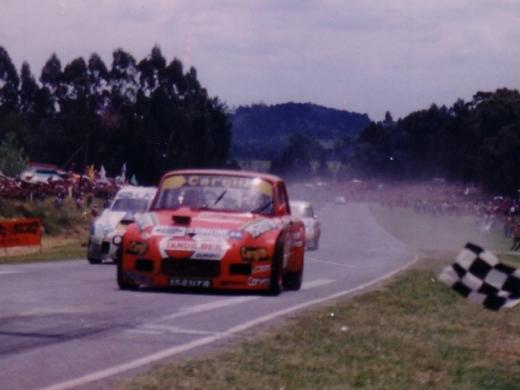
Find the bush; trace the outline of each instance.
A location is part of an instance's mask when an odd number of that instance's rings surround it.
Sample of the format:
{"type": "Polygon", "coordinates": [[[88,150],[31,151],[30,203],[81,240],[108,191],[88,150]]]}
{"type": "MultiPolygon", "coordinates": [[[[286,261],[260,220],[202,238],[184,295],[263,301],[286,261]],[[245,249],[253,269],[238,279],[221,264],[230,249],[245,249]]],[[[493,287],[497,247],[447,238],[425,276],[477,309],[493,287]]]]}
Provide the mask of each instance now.
{"type": "Polygon", "coordinates": [[[39,218],[45,233],[52,235],[67,233],[79,233],[83,230],[87,229],[90,219],[90,215],[83,215],[82,211],[77,209],[72,199],[68,198],[65,200],[60,208],[56,208],[53,199],[50,198],[43,201],[36,201],[28,202],[0,199],[0,218],[39,218]]]}

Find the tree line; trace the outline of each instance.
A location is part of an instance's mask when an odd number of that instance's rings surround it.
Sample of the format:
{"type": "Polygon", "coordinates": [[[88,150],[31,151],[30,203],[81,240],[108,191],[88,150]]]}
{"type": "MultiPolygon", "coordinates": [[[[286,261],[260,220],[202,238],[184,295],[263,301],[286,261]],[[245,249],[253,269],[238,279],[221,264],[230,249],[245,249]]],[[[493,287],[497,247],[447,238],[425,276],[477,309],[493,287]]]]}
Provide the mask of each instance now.
{"type": "MultiPolygon", "coordinates": [[[[80,56],[63,66],[55,53],[45,62],[38,79],[32,74],[29,64],[24,62],[19,73],[4,48],[0,47],[0,150],[23,150],[23,156],[33,161],[50,163],[80,172],[89,164],[103,165],[109,173],[117,174],[123,163],[127,163],[127,172],[136,175],[141,183],[155,184],[166,170],[183,167],[220,167],[227,163],[230,144],[230,124],[225,104],[216,97],[210,97],[198,80],[196,69],[192,67],[185,72],[181,61],[177,59],[167,62],[159,47],[155,45],[148,56],[139,61],[123,49],[113,51],[111,65],[107,66],[98,54],[94,53],[86,60],[80,56]]],[[[10,157],[2,166],[11,166],[19,155],[10,157]]]]}
{"type": "Polygon", "coordinates": [[[427,109],[416,111],[394,122],[389,112],[383,122],[372,122],[360,135],[351,153],[343,155],[344,161],[351,164],[367,175],[385,177],[411,179],[429,179],[436,177],[478,184],[488,191],[496,193],[500,192],[515,193],[520,189],[520,94],[517,90],[499,89],[494,92],[477,92],[469,102],[459,99],[451,107],[432,105],[427,109]]]}
{"type": "Polygon", "coordinates": [[[340,160],[343,168],[337,173],[336,178],[369,177],[414,180],[430,180],[435,177],[479,185],[488,192],[517,194],[520,187],[520,94],[517,90],[499,89],[494,92],[476,92],[471,101],[457,100],[451,107],[432,105],[427,109],[417,111],[395,121],[388,111],[384,120],[379,122],[371,121],[359,135],[338,138],[331,147],[301,134],[295,134],[290,137],[288,145],[272,163],[273,173],[303,177],[315,174],[322,175],[332,174],[325,169],[327,160],[340,160]],[[317,165],[319,169],[312,169],[311,160],[317,165]]]}

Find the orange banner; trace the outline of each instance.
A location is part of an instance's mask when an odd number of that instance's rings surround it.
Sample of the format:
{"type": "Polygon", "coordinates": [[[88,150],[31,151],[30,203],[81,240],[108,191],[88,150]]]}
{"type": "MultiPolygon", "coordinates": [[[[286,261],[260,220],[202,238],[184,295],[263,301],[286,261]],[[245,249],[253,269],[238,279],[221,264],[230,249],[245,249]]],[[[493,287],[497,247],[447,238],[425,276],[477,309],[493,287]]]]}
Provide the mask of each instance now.
{"type": "Polygon", "coordinates": [[[19,219],[4,221],[0,221],[0,248],[3,247],[3,248],[19,246],[28,246],[41,245],[41,228],[40,221],[34,218],[32,219],[19,219]]]}

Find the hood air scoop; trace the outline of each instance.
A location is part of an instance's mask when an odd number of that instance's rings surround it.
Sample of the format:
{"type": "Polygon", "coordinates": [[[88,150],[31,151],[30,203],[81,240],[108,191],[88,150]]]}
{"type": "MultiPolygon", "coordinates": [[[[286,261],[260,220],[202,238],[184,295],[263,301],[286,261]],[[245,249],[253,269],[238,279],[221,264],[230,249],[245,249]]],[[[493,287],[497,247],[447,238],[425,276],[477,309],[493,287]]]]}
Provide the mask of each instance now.
{"type": "Polygon", "coordinates": [[[179,209],[172,217],[172,219],[175,225],[189,225],[191,222],[191,213],[186,209],[179,209]]]}

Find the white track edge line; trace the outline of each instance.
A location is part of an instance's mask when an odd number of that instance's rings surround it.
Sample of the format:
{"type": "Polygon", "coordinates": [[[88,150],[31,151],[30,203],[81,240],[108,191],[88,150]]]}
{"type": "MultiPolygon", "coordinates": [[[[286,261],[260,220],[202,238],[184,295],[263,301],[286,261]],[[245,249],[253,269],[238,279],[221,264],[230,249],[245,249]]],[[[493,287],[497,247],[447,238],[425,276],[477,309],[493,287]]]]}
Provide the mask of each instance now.
{"type": "Polygon", "coordinates": [[[205,337],[180,345],[172,347],[126,363],[102,370],[74,379],[55,384],[40,390],[64,390],[79,386],[119,374],[175,355],[202,346],[207,345],[248,329],[254,326],[271,320],[277,317],[314,305],[362,290],[370,286],[378,283],[395,275],[408,267],[417,261],[418,257],[417,254],[412,261],[397,269],[377,278],[353,288],[345,290],[283,309],[233,327],[222,333],[205,337]]]}

